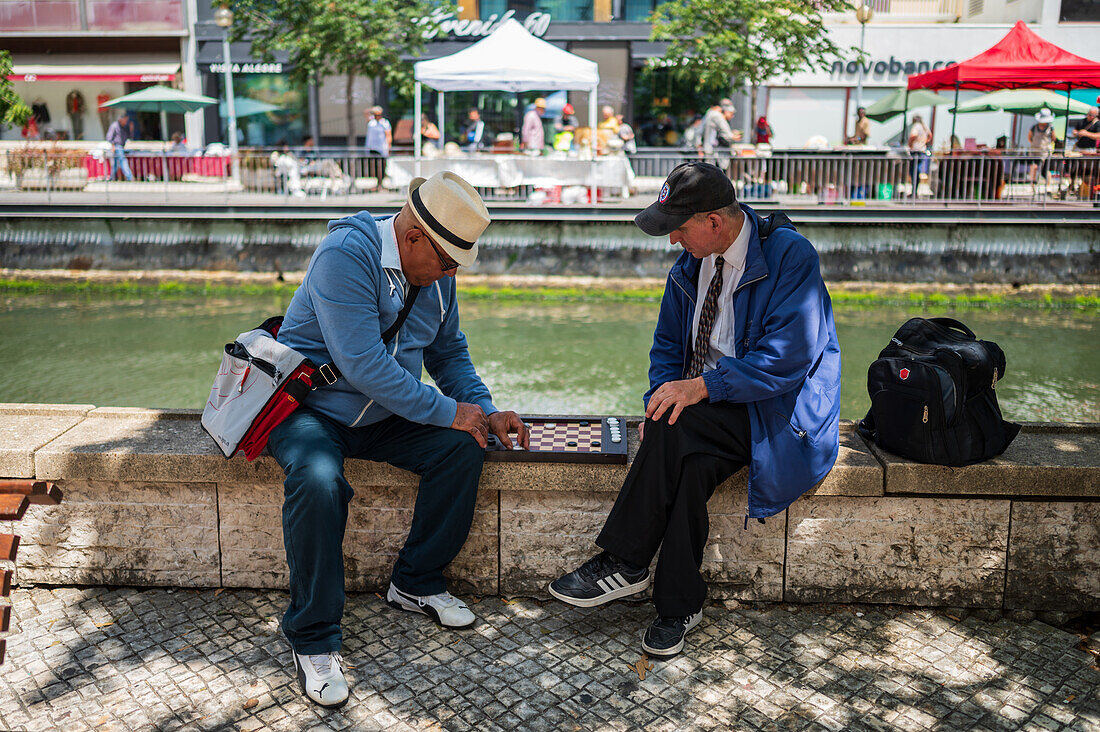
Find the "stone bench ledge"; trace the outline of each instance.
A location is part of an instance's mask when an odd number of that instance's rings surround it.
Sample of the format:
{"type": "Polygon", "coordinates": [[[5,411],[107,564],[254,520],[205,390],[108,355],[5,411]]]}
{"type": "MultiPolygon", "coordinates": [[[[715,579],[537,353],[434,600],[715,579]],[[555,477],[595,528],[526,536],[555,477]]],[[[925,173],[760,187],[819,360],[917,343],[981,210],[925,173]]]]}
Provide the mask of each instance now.
{"type": "Polygon", "coordinates": [[[1021,432],[1003,454],[989,461],[965,467],[950,467],[919,463],[902,458],[871,444],[870,450],[885,468],[885,490],[887,495],[920,494],[967,496],[1100,498],[1100,423],[1024,423],[1021,432]]]}
{"type": "MultiPolygon", "coordinates": [[[[250,463],[239,456],[227,461],[201,427],[199,410],[166,410],[131,408],[88,408],[68,428],[35,452],[33,477],[46,480],[96,480],[265,484],[282,483],[283,473],[268,454],[250,463]]],[[[510,461],[504,462],[486,461],[480,487],[485,490],[618,492],[627,470],[625,465],[510,461]]],[[[853,430],[851,421],[842,425],[842,444],[836,467],[813,491],[818,495],[878,496],[883,494],[882,468],[853,430]]],[[[384,463],[353,459],[346,462],[346,476],[353,485],[417,486],[417,476],[384,463]]],[[[742,470],[726,483],[725,489],[744,490],[748,470],[742,470]]],[[[9,414],[0,409],[0,421],[9,421],[9,414]]],[[[627,426],[631,442],[635,434],[633,426],[627,426]]]]}
{"type": "Polygon", "coordinates": [[[36,451],[82,421],[87,413],[95,409],[94,405],[5,404],[0,404],[0,478],[36,478],[34,456],[36,451]]]}

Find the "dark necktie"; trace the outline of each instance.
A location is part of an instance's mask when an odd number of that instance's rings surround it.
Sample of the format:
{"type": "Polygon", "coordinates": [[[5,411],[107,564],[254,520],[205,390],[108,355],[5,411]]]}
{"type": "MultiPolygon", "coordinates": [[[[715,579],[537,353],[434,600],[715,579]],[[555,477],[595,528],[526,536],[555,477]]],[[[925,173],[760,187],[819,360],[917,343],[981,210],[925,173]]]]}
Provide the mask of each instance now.
{"type": "Polygon", "coordinates": [[[696,378],[702,374],[713,326],[717,311],[717,300],[722,289],[724,261],[723,257],[717,256],[715,262],[716,269],[705,296],[702,306],[689,372],[687,378],[696,378]]]}

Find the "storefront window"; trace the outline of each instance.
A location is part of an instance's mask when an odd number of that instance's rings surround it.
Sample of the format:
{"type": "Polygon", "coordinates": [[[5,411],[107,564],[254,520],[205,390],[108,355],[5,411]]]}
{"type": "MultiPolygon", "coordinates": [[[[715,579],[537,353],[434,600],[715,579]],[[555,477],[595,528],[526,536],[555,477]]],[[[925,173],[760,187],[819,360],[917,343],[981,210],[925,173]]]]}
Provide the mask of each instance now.
{"type": "MultiPolygon", "coordinates": [[[[308,132],[308,99],[306,87],[292,84],[284,74],[234,74],[233,80],[235,94],[239,143],[245,146],[274,146],[281,143],[297,144],[308,132]]],[[[227,119],[219,113],[220,125],[220,139],[226,139],[227,119]]],[[[224,92],[219,88],[222,108],[224,105],[224,92]]],[[[221,75],[217,75],[220,87],[221,75]]]]}
{"type": "Polygon", "coordinates": [[[1100,22],[1100,0],[1062,0],[1061,5],[1061,13],[1060,20],[1064,21],[1091,22],[1100,22]]]}
{"type": "Polygon", "coordinates": [[[621,5],[621,9],[617,7],[614,15],[615,19],[619,19],[631,22],[643,22],[647,21],[649,16],[658,4],[658,0],[616,0],[616,6],[621,5]]]}
{"type": "Polygon", "coordinates": [[[115,0],[85,0],[89,30],[133,31],[160,30],[177,30],[183,28],[181,0],[137,0],[129,2],[119,2],[115,0]]]}
{"type": "Polygon", "coordinates": [[[718,87],[708,89],[700,86],[676,81],[667,69],[643,67],[635,70],[633,89],[635,131],[639,139],[637,145],[651,147],[675,147],[683,145],[683,133],[714,104],[724,96],[729,96],[729,91],[718,87]]]}
{"type": "Polygon", "coordinates": [[[1,0],[0,5],[0,28],[13,31],[44,30],[81,30],[79,1],[75,0],[1,0]]]}
{"type": "Polygon", "coordinates": [[[549,14],[554,21],[592,21],[594,0],[481,0],[479,4],[479,15],[482,20],[488,19],[492,16],[501,17],[509,10],[514,11],[517,18],[521,20],[532,13],[538,12],[549,14]]]}
{"type": "Polygon", "coordinates": [[[93,30],[114,31],[179,30],[183,28],[182,0],[135,0],[124,2],[117,0],[0,0],[0,29],[30,31],[58,30],[69,31],[93,30]],[[82,4],[85,21],[82,26],[82,4]]]}

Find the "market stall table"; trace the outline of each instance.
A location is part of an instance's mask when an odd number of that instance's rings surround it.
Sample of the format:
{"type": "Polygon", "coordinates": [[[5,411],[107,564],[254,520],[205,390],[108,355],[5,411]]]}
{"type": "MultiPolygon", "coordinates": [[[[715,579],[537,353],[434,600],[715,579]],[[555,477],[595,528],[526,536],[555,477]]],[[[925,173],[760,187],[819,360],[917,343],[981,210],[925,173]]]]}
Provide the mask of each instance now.
{"type": "MultiPolygon", "coordinates": [[[[419,161],[419,175],[427,177],[444,170],[452,171],[477,188],[512,188],[520,186],[544,187],[565,186],[588,186],[592,181],[592,161],[564,157],[490,154],[470,154],[452,157],[424,158],[419,161]]],[[[602,188],[618,188],[627,196],[632,183],[633,173],[629,160],[623,155],[612,155],[598,158],[595,165],[596,185],[602,188]]],[[[404,188],[417,174],[417,160],[409,157],[394,157],[389,160],[387,173],[393,187],[404,188]]]]}
{"type": "MultiPolygon", "coordinates": [[[[126,157],[135,180],[163,179],[163,162],[167,162],[169,180],[178,181],[186,174],[208,177],[226,177],[229,172],[229,156],[185,156],[168,154],[163,156],[154,153],[128,154],[126,157]]],[[[98,157],[94,155],[87,155],[82,161],[90,179],[102,179],[110,176],[113,165],[113,159],[109,157],[98,157]]]]}

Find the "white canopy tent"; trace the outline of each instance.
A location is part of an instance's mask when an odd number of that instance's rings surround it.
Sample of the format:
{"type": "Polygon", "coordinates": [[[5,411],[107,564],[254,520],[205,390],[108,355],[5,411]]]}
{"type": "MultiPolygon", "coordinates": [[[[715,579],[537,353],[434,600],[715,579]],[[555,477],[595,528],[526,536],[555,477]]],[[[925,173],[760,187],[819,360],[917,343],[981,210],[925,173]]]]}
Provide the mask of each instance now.
{"type": "Polygon", "coordinates": [[[467,48],[445,57],[419,62],[414,65],[415,89],[414,114],[414,150],[417,161],[421,156],[421,138],[418,132],[422,112],[421,93],[423,84],[439,90],[438,115],[441,136],[444,128],[444,93],[450,91],[501,90],[515,92],[537,90],[587,90],[589,94],[589,126],[592,131],[589,140],[593,162],[591,201],[596,202],[595,177],[595,144],[597,93],[599,78],[597,63],[570,53],[532,35],[517,21],[509,18],[488,36],[467,48]]]}

